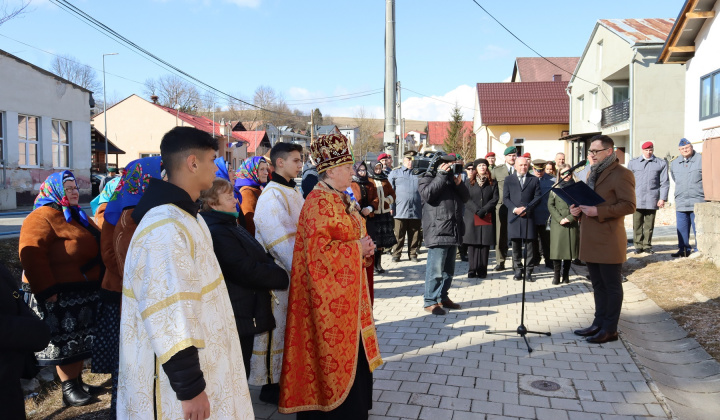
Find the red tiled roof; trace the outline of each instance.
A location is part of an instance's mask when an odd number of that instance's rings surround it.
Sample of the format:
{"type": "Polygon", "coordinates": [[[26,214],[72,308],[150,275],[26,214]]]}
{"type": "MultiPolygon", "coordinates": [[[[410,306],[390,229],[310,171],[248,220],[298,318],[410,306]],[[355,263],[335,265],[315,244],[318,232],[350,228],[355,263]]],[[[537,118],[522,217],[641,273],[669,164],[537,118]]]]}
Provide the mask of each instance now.
{"type": "Polygon", "coordinates": [[[675,20],[674,18],[664,19],[607,19],[599,20],[599,23],[620,36],[632,44],[639,43],[658,43],[663,44],[671,31],[675,20]]]}
{"type": "MultiPolygon", "coordinates": [[[[429,145],[443,145],[450,125],[450,121],[430,121],[427,123],[428,129],[428,136],[427,140],[429,145]]],[[[464,127],[467,134],[472,133],[473,131],[473,121],[463,121],[464,127]]]]}
{"type": "Polygon", "coordinates": [[[247,153],[255,153],[257,149],[260,145],[264,139],[267,139],[266,131],[244,131],[240,132],[233,132],[233,137],[236,137],[240,140],[244,141],[248,143],[247,153]]]}
{"type": "MultiPolygon", "coordinates": [[[[176,110],[172,108],[163,106],[159,104],[154,103],[152,104],[167,112],[188,124],[198,129],[211,134],[214,132],[215,136],[222,137],[220,121],[213,122],[213,120],[206,117],[193,115],[176,110]]],[[[232,137],[237,140],[242,140],[238,134],[240,132],[232,132],[232,137]]]]}
{"type": "Polygon", "coordinates": [[[571,75],[575,70],[580,57],[548,57],[546,61],[543,57],[517,57],[513,72],[513,82],[538,82],[553,81],[553,75],[561,75],[561,81],[569,82],[571,75]]]}
{"type": "Polygon", "coordinates": [[[522,83],[478,83],[477,88],[482,125],[496,125],[500,124],[517,125],[540,124],[569,124],[569,99],[565,91],[567,82],[524,82],[522,83]]]}

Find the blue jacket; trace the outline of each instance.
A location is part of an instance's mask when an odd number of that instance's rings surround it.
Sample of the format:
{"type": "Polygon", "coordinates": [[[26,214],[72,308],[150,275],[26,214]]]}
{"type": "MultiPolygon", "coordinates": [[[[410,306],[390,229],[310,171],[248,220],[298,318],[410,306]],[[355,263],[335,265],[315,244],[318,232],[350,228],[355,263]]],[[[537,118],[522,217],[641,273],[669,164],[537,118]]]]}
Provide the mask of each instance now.
{"type": "Polygon", "coordinates": [[[671,162],[671,176],[676,185],[675,188],[675,201],[676,211],[694,211],[694,204],[701,203],[705,201],[702,183],[702,158],[700,153],[695,152],[687,159],[680,156],[671,162]]]}
{"type": "Polygon", "coordinates": [[[549,193],[545,194],[545,193],[549,191],[555,183],[557,179],[547,174],[543,174],[543,176],[539,178],[540,186],[540,193],[544,195],[541,201],[533,211],[533,217],[536,225],[545,225],[550,215],[550,212],[548,206],[549,193]]]}
{"type": "Polygon", "coordinates": [[[669,182],[667,162],[663,159],[653,156],[649,159],[640,156],[629,161],[627,168],[632,171],[635,177],[636,184],[636,209],[658,210],[657,202],[660,200],[667,201],[669,190],[669,182]]]}
{"type": "Polygon", "coordinates": [[[412,170],[402,167],[392,170],[388,178],[396,194],[396,200],[393,206],[393,217],[399,219],[422,219],[422,202],[418,189],[419,175],[412,175],[412,170]]]}

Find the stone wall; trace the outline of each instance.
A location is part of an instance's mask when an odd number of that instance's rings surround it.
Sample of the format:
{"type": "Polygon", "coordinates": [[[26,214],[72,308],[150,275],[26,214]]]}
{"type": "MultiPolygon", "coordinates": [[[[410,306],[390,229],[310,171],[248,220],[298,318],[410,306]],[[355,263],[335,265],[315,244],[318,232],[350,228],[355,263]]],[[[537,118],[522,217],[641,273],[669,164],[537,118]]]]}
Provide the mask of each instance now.
{"type": "Polygon", "coordinates": [[[720,268],[720,202],[707,202],[696,204],[694,209],[698,244],[698,248],[703,254],[709,258],[720,268]]]}

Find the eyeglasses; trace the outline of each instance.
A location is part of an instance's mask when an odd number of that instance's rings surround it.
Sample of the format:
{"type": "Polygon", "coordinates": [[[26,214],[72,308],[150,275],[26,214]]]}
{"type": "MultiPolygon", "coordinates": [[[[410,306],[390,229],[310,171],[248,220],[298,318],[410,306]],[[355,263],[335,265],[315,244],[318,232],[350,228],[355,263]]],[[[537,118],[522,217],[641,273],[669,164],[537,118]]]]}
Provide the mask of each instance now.
{"type": "Polygon", "coordinates": [[[73,187],[67,187],[69,188],[64,188],[64,190],[66,193],[77,192],[79,191],[79,188],[73,187]]]}
{"type": "Polygon", "coordinates": [[[602,148],[604,149],[596,150],[591,150],[593,149],[588,150],[588,154],[594,156],[603,151],[610,149],[611,148],[602,148]]]}

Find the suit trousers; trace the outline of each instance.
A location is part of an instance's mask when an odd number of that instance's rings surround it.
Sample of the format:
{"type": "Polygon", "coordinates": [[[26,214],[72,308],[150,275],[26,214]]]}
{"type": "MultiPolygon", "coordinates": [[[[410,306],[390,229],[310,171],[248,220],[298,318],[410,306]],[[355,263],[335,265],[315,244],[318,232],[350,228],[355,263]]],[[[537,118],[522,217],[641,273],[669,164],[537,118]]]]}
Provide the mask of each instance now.
{"type": "Polygon", "coordinates": [[[468,259],[469,267],[468,272],[478,274],[487,274],[487,267],[489,259],[489,254],[490,246],[486,245],[467,245],[468,251],[468,259]]]}
{"type": "Polygon", "coordinates": [[[644,250],[652,250],[652,237],[654,228],[655,218],[657,210],[647,209],[637,209],[633,215],[634,246],[636,251],[641,252],[644,250]]]}
{"type": "Polygon", "coordinates": [[[685,251],[692,252],[697,251],[697,236],[695,226],[695,214],[691,211],[676,211],[676,220],[679,251],[685,251]],[[695,237],[695,245],[693,248],[690,243],[690,231],[692,227],[692,232],[695,237]]]}
{"type": "Polygon", "coordinates": [[[535,255],[535,265],[539,265],[541,255],[544,260],[545,264],[550,263],[550,231],[546,230],[546,225],[545,224],[541,225],[536,225],[537,237],[539,238],[533,241],[536,243],[534,244],[536,252],[535,255]]]}
{"type": "Polygon", "coordinates": [[[422,223],[420,219],[400,219],[396,218],[394,221],[394,230],[397,242],[392,251],[393,258],[400,258],[404,245],[406,235],[408,239],[408,251],[409,257],[417,257],[421,242],[421,231],[422,223]]]}
{"type": "MultiPolygon", "coordinates": [[[[512,250],[513,266],[517,269],[523,268],[523,239],[511,239],[512,246],[512,250]]],[[[536,241],[532,240],[525,240],[526,246],[526,254],[528,266],[535,266],[536,250],[536,241]]]]}
{"type": "Polygon", "coordinates": [[[601,264],[588,262],[587,265],[591,282],[594,290],[595,314],[593,325],[598,326],[603,330],[611,334],[617,332],[617,327],[620,316],[623,297],[622,276],[621,272],[622,264],[601,264]]]}
{"type": "Polygon", "coordinates": [[[496,254],[496,264],[504,263],[508,255],[508,208],[503,204],[496,208],[496,246],[495,250],[496,254]]]}

